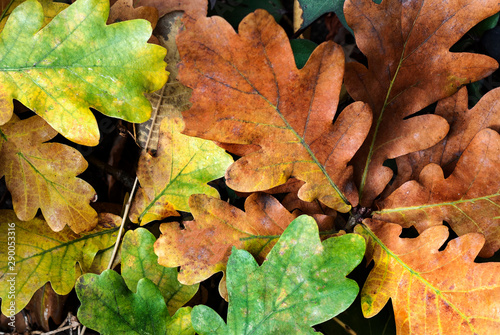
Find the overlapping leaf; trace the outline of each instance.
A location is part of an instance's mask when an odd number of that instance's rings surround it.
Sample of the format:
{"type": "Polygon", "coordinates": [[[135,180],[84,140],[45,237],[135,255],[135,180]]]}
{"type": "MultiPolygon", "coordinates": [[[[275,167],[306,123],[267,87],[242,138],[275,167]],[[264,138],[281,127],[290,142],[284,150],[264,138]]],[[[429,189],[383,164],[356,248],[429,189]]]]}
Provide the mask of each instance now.
{"type": "Polygon", "coordinates": [[[354,161],[356,178],[359,183],[362,206],[371,206],[373,199],[382,192],[392,176],[392,170],[382,165],[386,159],[399,157],[408,153],[425,149],[439,142],[448,132],[448,124],[441,116],[427,114],[405,119],[434,102],[455,93],[463,84],[475,81],[490,74],[499,65],[491,58],[478,54],[449,52],[450,47],[478,22],[500,11],[500,3],[495,0],[453,0],[445,2],[438,0],[421,0],[406,2],[387,0],[378,5],[371,0],[347,0],[344,7],[347,22],[354,32],[358,46],[368,59],[368,68],[359,63],[347,63],[346,68],[345,85],[350,95],[356,100],[367,102],[373,110],[374,120],[370,133],[354,161]]]}
{"type": "MultiPolygon", "coordinates": [[[[193,284],[203,281],[218,271],[225,271],[227,262],[233,246],[248,251],[262,262],[284,230],[295,217],[290,213],[273,197],[263,194],[253,194],[245,201],[245,212],[223,201],[203,195],[194,195],[189,199],[191,211],[196,220],[183,223],[184,229],[180,228],[177,222],[163,223],[160,229],[162,234],[155,244],[155,252],[158,256],[158,263],[167,267],[181,267],[179,274],[179,281],[185,284],[193,284]]],[[[225,281],[225,276],[220,284],[219,289],[222,295],[227,297],[225,281]]]]}
{"type": "Polygon", "coordinates": [[[11,301],[9,294],[10,284],[8,280],[15,276],[15,314],[23,309],[37,289],[50,281],[55,292],[61,295],[68,294],[72,289],[75,283],[77,272],[74,264],[80,263],[80,267],[84,272],[89,268],[96,253],[100,250],[107,248],[113,244],[116,239],[117,227],[105,228],[98,226],[91,232],[79,235],[66,228],[59,232],[51,231],[42,219],[37,218],[24,222],[17,219],[13,211],[7,210],[0,210],[0,296],[2,300],[2,310],[6,311],[11,301]],[[7,254],[9,241],[8,236],[15,236],[15,265],[11,264],[7,254]],[[13,231],[14,235],[7,233],[13,231]]]}
{"type": "Polygon", "coordinates": [[[180,284],[177,278],[178,272],[176,268],[170,268],[164,267],[158,264],[158,258],[155,254],[153,248],[155,241],[155,236],[146,229],[140,228],[133,231],[128,231],[125,235],[121,249],[122,266],[121,271],[124,280],[128,287],[132,292],[136,292],[138,282],[143,278],[147,278],[155,284],[163,296],[169,312],[171,316],[181,307],[192,298],[198,289],[198,285],[187,286],[180,284]]]}
{"type": "Polygon", "coordinates": [[[151,105],[142,93],[159,89],[167,79],[164,60],[165,50],[158,46],[145,43],[152,33],[149,22],[138,20],[123,22],[107,26],[106,22],[109,6],[108,0],[79,0],[58,15],[46,26],[40,30],[44,20],[44,15],[40,4],[33,0],[28,0],[13,10],[0,36],[0,83],[2,93],[0,97],[0,124],[7,122],[12,114],[12,99],[16,99],[36,112],[60,133],[71,140],[84,145],[96,145],[100,139],[96,121],[89,107],[95,108],[107,115],[133,122],[144,122],[150,117],[151,105]]]}
{"type": "Polygon", "coordinates": [[[363,222],[368,226],[358,226],[355,230],[367,238],[367,251],[370,260],[374,260],[375,264],[361,292],[362,308],[366,318],[378,313],[391,297],[393,303],[396,325],[398,334],[495,334],[500,326],[500,263],[473,263],[485,240],[480,234],[467,234],[451,241],[443,251],[438,251],[448,236],[448,228],[444,226],[431,227],[414,239],[399,239],[402,228],[397,225],[381,221],[368,219],[363,222]]]}
{"type": "Polygon", "coordinates": [[[78,316],[80,322],[104,335],[124,334],[157,335],[194,335],[190,320],[190,312],[191,308],[187,307],[178,310],[174,316],[170,317],[162,295],[157,287],[147,278],[140,279],[137,285],[137,293],[131,292],[127,287],[122,277],[113,270],[106,270],[101,275],[87,274],[80,277],[76,285],[76,292],[82,304],[79,309],[78,316]]]}
{"type": "Polygon", "coordinates": [[[229,296],[229,305],[227,326],[216,312],[205,306],[196,306],[192,313],[193,328],[200,334],[311,334],[315,333],[311,326],[328,320],[347,308],[352,303],[358,292],[357,283],[344,277],[362,260],[365,248],[363,239],[354,234],[331,238],[320,243],[316,222],[311,218],[304,215],[291,222],[260,268],[252,255],[246,251],[233,249],[228,265],[227,281],[229,296]]]}
{"type": "Polygon", "coordinates": [[[134,200],[130,213],[130,219],[134,222],[139,222],[143,225],[154,220],[159,220],[169,216],[179,215],[176,210],[189,211],[188,199],[191,194],[199,193],[217,197],[219,192],[205,183],[223,176],[226,169],[233,161],[231,157],[215,144],[208,141],[187,136],[180,133],[183,126],[182,119],[163,119],[160,131],[160,142],[156,158],[144,151],[138,164],[137,175],[141,185],[134,200]]]}
{"type": "MultiPolygon", "coordinates": [[[[51,0],[40,0],[39,2],[42,6],[44,17],[42,27],[48,24],[54,17],[68,6],[68,4],[60,2],[55,2],[51,0]]],[[[0,12],[4,15],[0,23],[0,32],[2,31],[8,18],[14,9],[27,0],[13,0],[15,1],[7,0],[0,0],[0,12]]]]}
{"type": "Polygon", "coordinates": [[[181,112],[190,108],[189,98],[191,97],[191,89],[181,84],[177,79],[178,69],[178,65],[180,58],[175,41],[176,36],[183,25],[181,19],[183,14],[179,12],[167,14],[160,19],[158,27],[155,32],[158,36],[161,45],[169,51],[165,59],[167,63],[167,70],[170,74],[167,82],[162,90],[146,95],[153,107],[153,115],[151,119],[144,123],[136,125],[137,133],[137,143],[143,148],[153,153],[157,152],[159,139],[161,122],[165,118],[181,117],[181,112]],[[147,148],[145,143],[149,140],[147,148]]]}
{"type": "Polygon", "coordinates": [[[498,174],[500,163],[500,134],[490,129],[485,129],[477,134],[463,153],[450,177],[445,179],[441,168],[435,164],[430,164],[423,169],[418,181],[410,181],[404,184],[391,195],[379,204],[381,210],[374,213],[374,218],[400,224],[404,227],[415,226],[418,231],[422,232],[430,226],[439,225],[446,221],[459,236],[472,232],[482,233],[486,240],[484,247],[480,254],[483,257],[489,257],[500,248],[500,180],[498,174]]]}
{"type": "Polygon", "coordinates": [[[43,143],[58,135],[44,120],[36,115],[28,119],[20,121],[15,117],[8,123],[0,127],[0,177],[5,176],[7,186],[12,196],[14,209],[18,217],[25,221],[33,219],[39,207],[50,227],[55,231],[59,231],[67,225],[77,233],[92,229],[97,223],[97,214],[88,203],[95,197],[95,191],[87,182],[75,177],[87,169],[87,163],[78,151],[68,146],[57,143],[43,143]]]}
{"type": "Polygon", "coordinates": [[[119,0],[113,4],[110,9],[109,16],[107,20],[108,24],[130,20],[137,19],[144,19],[148,21],[151,25],[153,30],[155,28],[159,18],[158,10],[155,7],[141,6],[135,9],[133,5],[133,0],[119,0]]]}
{"type": "MultiPolygon", "coordinates": [[[[435,163],[441,166],[446,176],[450,175],[462,153],[469,144],[474,136],[481,130],[485,128],[490,128],[500,132],[500,89],[493,90],[484,95],[478,103],[472,109],[468,110],[468,100],[467,89],[464,87],[454,95],[439,102],[434,113],[445,118],[450,125],[450,130],[447,136],[440,142],[429,149],[409,154],[396,159],[398,167],[398,174],[394,181],[390,187],[390,191],[393,191],[405,182],[409,180],[416,180],[424,167],[430,163],[435,163]]],[[[388,188],[384,192],[390,194],[388,188]]]]}
{"type": "Polygon", "coordinates": [[[186,125],[185,134],[225,143],[261,146],[260,150],[246,155],[230,167],[226,173],[227,185],[237,191],[250,192],[266,190],[284,183],[292,176],[307,182],[299,191],[299,197],[307,202],[316,199],[339,211],[346,212],[357,203],[357,192],[351,180],[352,170],[347,164],[363,141],[371,123],[371,113],[363,103],[353,104],[344,110],[333,125],[342,79],[344,58],[341,48],[332,42],[327,42],[319,46],[313,53],[307,64],[300,71],[296,68],[293,55],[286,34],[266,11],[258,10],[241,21],[237,35],[228,23],[217,17],[201,18],[191,24],[178,36],[177,41],[182,60],[180,75],[180,82],[194,89],[191,100],[193,107],[183,114],[186,125]]]}

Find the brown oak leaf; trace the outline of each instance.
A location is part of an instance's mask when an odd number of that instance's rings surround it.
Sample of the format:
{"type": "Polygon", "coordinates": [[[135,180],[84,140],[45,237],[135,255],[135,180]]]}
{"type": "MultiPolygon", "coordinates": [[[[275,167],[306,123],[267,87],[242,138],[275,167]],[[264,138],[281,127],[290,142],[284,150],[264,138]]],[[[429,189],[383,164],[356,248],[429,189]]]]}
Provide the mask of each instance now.
{"type": "Polygon", "coordinates": [[[492,73],[499,66],[495,60],[484,55],[468,53],[453,53],[449,51],[450,47],[478,22],[500,11],[500,3],[496,0],[452,0],[444,2],[440,0],[419,0],[411,1],[385,0],[379,5],[371,0],[346,0],[344,9],[347,22],[354,32],[357,44],[368,60],[368,67],[356,62],[346,64],[345,84],[349,94],[356,100],[368,103],[373,111],[373,124],[367,139],[354,159],[355,177],[359,183],[360,203],[364,206],[371,206],[373,199],[383,191],[393,174],[391,169],[382,165],[386,159],[394,158],[430,147],[443,139],[448,130],[448,123],[440,116],[428,114],[407,118],[425,107],[456,92],[462,85],[478,80],[492,73]]]}
{"type": "Polygon", "coordinates": [[[480,254],[481,257],[489,257],[500,248],[500,180],[498,174],[500,163],[500,134],[490,129],[484,129],[476,135],[463,153],[451,175],[445,179],[442,169],[436,164],[429,164],[421,171],[418,182],[414,180],[405,183],[386,199],[379,204],[381,210],[374,212],[374,218],[400,224],[404,227],[414,226],[421,233],[431,226],[440,225],[445,221],[449,223],[451,227],[459,236],[474,232],[481,233],[485,236],[486,242],[480,254]]]}
{"type": "Polygon", "coordinates": [[[429,228],[416,238],[399,238],[402,228],[398,225],[371,219],[363,220],[364,226],[358,225],[355,230],[366,238],[368,261],[374,260],[375,265],[365,283],[361,293],[362,310],[365,317],[371,317],[377,314],[391,298],[394,310],[397,334],[442,334],[497,334],[500,325],[500,263],[475,263],[474,261],[484,242],[484,238],[481,234],[470,233],[450,241],[443,251],[438,251],[448,237],[448,228],[444,226],[437,226],[429,228]]]}
{"type": "Polygon", "coordinates": [[[388,195],[408,180],[416,180],[422,170],[427,164],[435,163],[441,166],[445,176],[449,176],[455,167],[456,163],[465,149],[477,133],[484,128],[490,128],[500,132],[500,88],[491,91],[484,95],[481,99],[472,109],[468,110],[468,100],[467,89],[465,86],[452,96],[442,100],[437,105],[435,113],[445,118],[450,125],[450,130],[447,136],[437,144],[428,149],[416,152],[396,158],[398,173],[393,183],[384,190],[384,194],[388,195]]]}
{"type": "Polygon", "coordinates": [[[181,58],[180,81],[193,89],[192,108],[182,114],[186,123],[185,134],[224,143],[248,145],[258,145],[260,149],[245,155],[226,171],[226,184],[237,191],[246,192],[263,191],[285,183],[292,176],[307,183],[299,190],[299,197],[305,201],[319,200],[335,210],[346,212],[357,203],[357,191],[352,181],[352,167],[347,165],[365,138],[371,123],[371,113],[365,103],[356,103],[346,107],[333,125],[343,74],[344,57],[341,47],[332,42],[324,42],[313,52],[308,62],[301,70],[297,69],[288,39],[284,31],[266,11],[257,10],[241,21],[238,35],[229,24],[219,17],[201,18],[194,23],[187,24],[187,28],[178,36],[177,41],[181,58]]]}
{"type": "Polygon", "coordinates": [[[7,187],[12,196],[13,206],[17,216],[20,220],[27,221],[33,219],[39,207],[45,219],[53,231],[60,231],[67,225],[76,233],[88,231],[94,228],[97,224],[97,214],[88,203],[97,196],[94,190],[87,182],[75,177],[86,170],[88,164],[77,150],[65,145],[57,143],[44,143],[57,135],[57,131],[52,128],[40,117],[34,116],[22,121],[14,116],[9,122],[0,127],[0,177],[5,176],[7,187]]]}

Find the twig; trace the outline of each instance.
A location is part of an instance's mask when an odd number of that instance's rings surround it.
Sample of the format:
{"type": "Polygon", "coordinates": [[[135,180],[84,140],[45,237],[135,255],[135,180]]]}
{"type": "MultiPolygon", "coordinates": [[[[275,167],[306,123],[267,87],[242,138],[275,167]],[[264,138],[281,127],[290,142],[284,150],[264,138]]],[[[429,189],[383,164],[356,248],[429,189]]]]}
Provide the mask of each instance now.
{"type": "Polygon", "coordinates": [[[348,334],[353,335],[357,335],[357,333],[349,326],[336,317],[334,317],[333,320],[337,322],[348,334]]]}
{"type": "MultiPolygon", "coordinates": [[[[117,254],[124,228],[125,222],[128,216],[133,198],[135,194],[137,187],[138,183],[138,179],[139,178],[135,177],[135,181],[129,196],[122,218],[122,220],[118,234],[113,251],[112,255],[109,262],[107,269],[111,269],[112,265],[117,254]]],[[[155,123],[158,112],[159,107],[160,107],[166,85],[164,85],[160,92],[160,98],[157,103],[154,109],[154,113],[152,117],[152,125],[149,132],[144,149],[147,150],[148,145],[151,138],[152,131],[154,123],[155,123]]]]}

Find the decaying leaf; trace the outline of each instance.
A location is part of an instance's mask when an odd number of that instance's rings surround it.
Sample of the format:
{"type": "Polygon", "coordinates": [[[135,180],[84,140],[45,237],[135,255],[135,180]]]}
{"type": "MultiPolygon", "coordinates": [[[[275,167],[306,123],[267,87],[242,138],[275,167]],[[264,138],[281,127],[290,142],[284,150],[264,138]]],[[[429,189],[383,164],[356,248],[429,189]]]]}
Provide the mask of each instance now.
{"type": "Polygon", "coordinates": [[[153,108],[153,116],[146,122],[136,125],[137,133],[136,139],[138,144],[152,154],[156,153],[158,146],[160,127],[163,118],[169,118],[182,117],[181,112],[190,108],[189,100],[191,96],[191,89],[183,85],[177,80],[178,68],[177,66],[180,61],[180,58],[175,41],[177,35],[182,26],[182,13],[177,12],[167,14],[161,18],[155,31],[158,35],[160,44],[168,50],[165,60],[167,63],[167,70],[170,74],[168,79],[163,88],[156,92],[145,95],[151,103],[153,108]],[[146,143],[150,135],[149,143],[146,149],[146,143]]]}
{"type": "Polygon", "coordinates": [[[130,219],[134,222],[139,222],[144,225],[152,221],[179,215],[176,210],[189,211],[188,199],[191,194],[201,193],[219,198],[218,191],[205,183],[223,176],[225,169],[233,162],[232,157],[212,142],[187,136],[180,133],[183,127],[183,120],[166,118],[162,122],[159,147],[157,157],[153,157],[143,150],[137,170],[137,174],[141,187],[136,194],[130,213],[130,219]]]}
{"type": "Polygon", "coordinates": [[[318,199],[330,207],[345,213],[357,202],[357,192],[352,180],[352,168],[346,166],[365,138],[371,123],[371,113],[364,103],[355,103],[345,109],[333,125],[342,80],[344,57],[341,48],[332,42],[325,42],[314,51],[308,62],[301,70],[297,69],[289,42],[284,31],[266,11],[258,10],[241,21],[238,35],[229,24],[219,17],[200,18],[194,23],[190,23],[178,37],[177,42],[182,60],[180,75],[180,81],[194,90],[191,100],[194,106],[183,114],[186,125],[185,134],[225,143],[249,145],[259,145],[261,149],[246,155],[230,167],[226,173],[226,184],[233,189],[242,192],[262,191],[285,183],[291,176],[306,182],[299,192],[299,197],[307,202],[318,199]]]}
{"type": "Polygon", "coordinates": [[[22,121],[14,116],[11,121],[0,127],[0,177],[5,176],[6,185],[12,196],[13,206],[18,218],[25,221],[33,219],[39,207],[45,219],[52,230],[59,231],[67,225],[77,233],[90,230],[97,224],[97,214],[88,203],[96,196],[93,188],[87,182],[75,177],[86,170],[87,164],[82,155],[74,148],[58,143],[44,143],[56,136],[57,132],[53,129],[40,117],[34,116],[22,121]]]}
{"type": "Polygon", "coordinates": [[[500,263],[474,263],[475,258],[481,249],[485,238],[479,234],[471,233],[452,240],[442,252],[438,250],[448,238],[448,228],[444,226],[430,227],[415,239],[399,238],[402,228],[398,225],[371,219],[367,219],[364,226],[357,226],[356,231],[367,238],[367,252],[370,261],[374,260],[375,264],[361,292],[362,309],[365,317],[370,317],[378,313],[391,297],[394,310],[397,334],[495,334],[500,326],[500,263]]]}
{"type": "Polygon", "coordinates": [[[106,270],[101,275],[87,274],[80,277],[75,287],[78,296],[82,304],[79,309],[78,316],[80,322],[86,326],[98,331],[102,335],[128,334],[141,335],[194,335],[190,320],[190,306],[179,309],[175,315],[170,317],[164,300],[159,290],[151,280],[144,278],[137,283],[137,294],[128,289],[122,277],[113,270],[106,270]]]}
{"type": "Polygon", "coordinates": [[[56,324],[60,324],[64,321],[65,311],[64,305],[67,299],[68,295],[57,295],[52,288],[50,282],[48,282],[36,291],[25,308],[29,313],[29,317],[32,323],[34,323],[41,327],[46,332],[50,331],[50,327],[49,318],[56,324]]]}
{"type": "MultiPolygon", "coordinates": [[[[162,234],[155,244],[155,252],[158,256],[158,263],[167,267],[180,267],[178,278],[180,282],[189,285],[200,282],[220,271],[225,271],[232,246],[249,251],[261,263],[285,229],[295,217],[290,213],[272,196],[264,194],[253,194],[245,201],[245,212],[221,200],[198,194],[190,197],[189,204],[195,220],[183,223],[184,229],[180,228],[177,222],[163,223],[160,228],[162,234]]],[[[225,276],[218,287],[223,297],[227,297],[225,281],[225,276]]]]}
{"type": "Polygon", "coordinates": [[[199,285],[186,286],[181,284],[177,279],[178,272],[176,268],[168,268],[158,264],[158,258],[155,254],[153,248],[156,238],[147,229],[139,228],[133,231],[128,231],[125,235],[122,243],[121,252],[122,263],[121,272],[124,280],[128,287],[132,292],[136,292],[138,282],[143,278],[147,278],[155,284],[163,296],[169,312],[172,316],[181,307],[192,298],[197,291],[199,285]]]}
{"type": "Polygon", "coordinates": [[[367,139],[355,157],[353,163],[361,197],[360,203],[364,206],[371,206],[373,199],[383,191],[393,174],[391,168],[382,165],[385,160],[428,148],[442,140],[448,131],[448,123],[440,116],[428,114],[407,118],[430,104],[453,94],[463,85],[480,79],[492,73],[499,66],[495,60],[484,55],[468,53],[450,53],[449,48],[478,22],[500,11],[500,3],[496,0],[453,0],[445,2],[438,0],[419,0],[413,1],[385,0],[379,5],[370,0],[346,0],[344,9],[347,22],[354,32],[357,45],[368,60],[368,68],[361,64],[352,62],[346,65],[345,85],[349,94],[356,100],[368,103],[373,111],[374,122],[367,139]]]}
{"type": "Polygon", "coordinates": [[[320,243],[316,222],[310,217],[302,216],[292,221],[269,254],[266,261],[260,267],[250,253],[234,248],[228,262],[227,277],[227,284],[229,295],[229,306],[227,320],[227,325],[216,312],[205,306],[195,306],[192,312],[193,327],[200,334],[311,334],[315,333],[311,326],[328,320],[344,310],[351,304],[358,292],[358,287],[355,281],[344,277],[360,263],[365,250],[365,244],[361,237],[353,234],[330,238],[320,243]]]}
{"type": "Polygon", "coordinates": [[[462,153],[477,133],[484,128],[489,128],[500,132],[500,88],[491,91],[484,95],[478,103],[470,110],[468,108],[468,101],[467,88],[464,87],[451,97],[441,100],[437,105],[435,113],[445,118],[450,125],[450,130],[447,136],[440,142],[434,146],[426,150],[416,152],[396,158],[398,170],[397,176],[392,184],[384,192],[384,194],[389,194],[408,180],[417,180],[420,173],[424,167],[430,163],[435,163],[441,166],[446,177],[450,175],[462,153]]]}
{"type": "Polygon", "coordinates": [[[22,310],[35,292],[46,283],[50,281],[53,289],[57,294],[62,295],[68,294],[72,289],[75,283],[77,273],[75,265],[78,261],[80,270],[84,271],[89,268],[95,255],[98,251],[109,247],[115,242],[117,233],[118,227],[104,228],[99,225],[93,231],[82,234],[77,234],[66,228],[59,232],[51,231],[42,218],[35,218],[29,221],[20,221],[12,210],[0,210],[0,296],[2,300],[2,310],[6,311],[11,302],[10,287],[9,279],[15,276],[15,314],[22,310]],[[9,231],[14,232],[16,241],[14,260],[10,260],[7,253],[8,251],[9,231]]]}
{"type": "Polygon", "coordinates": [[[410,181],[404,184],[378,205],[382,209],[374,213],[374,218],[400,224],[404,227],[414,226],[421,233],[429,227],[443,224],[443,220],[449,223],[451,227],[459,236],[474,232],[480,233],[485,236],[486,242],[480,253],[480,257],[489,257],[500,248],[500,180],[498,174],[500,163],[500,134],[490,129],[484,129],[478,133],[464,151],[453,172],[449,177],[445,179],[441,168],[435,164],[428,165],[422,170],[418,181],[410,181]]]}
{"type": "Polygon", "coordinates": [[[0,87],[0,124],[4,124],[11,118],[13,106],[12,100],[16,99],[45,119],[53,128],[70,140],[85,145],[97,145],[99,140],[99,132],[96,120],[89,108],[93,107],[107,115],[124,119],[131,122],[144,122],[149,118],[151,110],[150,102],[143,96],[143,92],[151,92],[161,87],[167,79],[164,60],[165,49],[159,46],[146,43],[151,34],[151,24],[142,20],[127,21],[107,26],[106,22],[109,5],[109,0],[79,0],[52,19],[50,23],[40,30],[44,20],[41,4],[33,0],[28,0],[17,7],[10,16],[0,36],[0,87]]]}

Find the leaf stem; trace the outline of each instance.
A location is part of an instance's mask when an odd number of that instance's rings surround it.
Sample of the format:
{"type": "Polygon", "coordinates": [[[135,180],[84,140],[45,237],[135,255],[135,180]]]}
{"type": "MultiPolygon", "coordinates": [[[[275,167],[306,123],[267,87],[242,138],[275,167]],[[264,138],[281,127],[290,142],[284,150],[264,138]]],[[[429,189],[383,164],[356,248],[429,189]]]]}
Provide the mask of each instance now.
{"type": "MultiPolygon", "coordinates": [[[[113,251],[112,255],[108,264],[107,269],[111,269],[117,254],[124,228],[125,222],[128,216],[131,207],[132,201],[136,191],[138,184],[138,178],[136,175],[134,183],[122,216],[122,220],[113,251]]],[[[156,120],[158,110],[162,101],[165,88],[167,84],[165,83],[160,92],[160,97],[153,111],[152,119],[153,119],[152,125],[154,125],[156,120]]],[[[150,141],[153,128],[151,126],[145,145],[145,150],[147,150],[148,145],[150,141]]]]}

